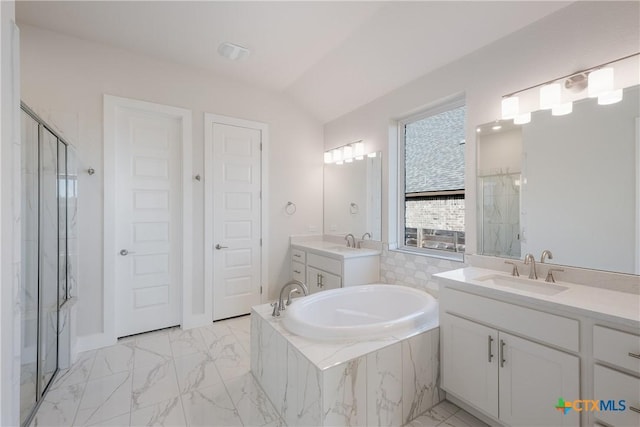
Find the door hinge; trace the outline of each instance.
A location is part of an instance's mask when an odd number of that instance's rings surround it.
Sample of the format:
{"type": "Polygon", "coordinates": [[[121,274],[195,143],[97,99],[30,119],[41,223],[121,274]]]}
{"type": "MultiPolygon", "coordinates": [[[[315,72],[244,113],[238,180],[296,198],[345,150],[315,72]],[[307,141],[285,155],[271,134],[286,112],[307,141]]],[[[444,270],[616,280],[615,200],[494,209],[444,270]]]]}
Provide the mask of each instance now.
{"type": "Polygon", "coordinates": [[[262,246],[262,238],[260,238],[260,246],[262,246]]]}
{"type": "Polygon", "coordinates": [[[264,293],[263,292],[263,288],[264,287],[260,286],[260,294],[264,293]]]}
{"type": "Polygon", "coordinates": [[[263,145],[261,142],[259,146],[260,151],[264,150],[263,149],[263,145]]]}

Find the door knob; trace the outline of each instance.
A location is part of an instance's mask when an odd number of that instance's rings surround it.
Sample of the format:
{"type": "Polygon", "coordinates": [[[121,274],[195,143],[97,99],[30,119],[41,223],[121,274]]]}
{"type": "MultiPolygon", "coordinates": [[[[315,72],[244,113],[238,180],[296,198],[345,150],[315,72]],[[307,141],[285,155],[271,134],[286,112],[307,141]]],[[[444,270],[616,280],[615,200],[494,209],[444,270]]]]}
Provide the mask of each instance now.
{"type": "Polygon", "coordinates": [[[126,249],[121,249],[123,250],[120,250],[119,254],[122,256],[127,256],[129,254],[133,254],[136,252],[130,252],[126,249]]]}
{"type": "Polygon", "coordinates": [[[226,246],[221,246],[220,244],[216,244],[215,247],[216,250],[224,249],[225,248],[229,248],[226,246]]]}

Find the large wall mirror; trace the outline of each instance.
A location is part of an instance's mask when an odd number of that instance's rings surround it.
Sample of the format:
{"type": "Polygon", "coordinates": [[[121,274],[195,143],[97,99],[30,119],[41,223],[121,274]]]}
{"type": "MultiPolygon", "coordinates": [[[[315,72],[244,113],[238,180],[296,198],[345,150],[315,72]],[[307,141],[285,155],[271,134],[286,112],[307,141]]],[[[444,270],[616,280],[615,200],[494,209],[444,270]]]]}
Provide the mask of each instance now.
{"type": "Polygon", "coordinates": [[[381,240],[381,212],[382,164],[381,153],[377,152],[363,158],[340,164],[330,163],[324,165],[324,234],[344,236],[350,232],[359,240],[365,233],[369,233],[372,240],[381,240]]]}
{"type": "Polygon", "coordinates": [[[563,116],[552,116],[549,110],[533,112],[530,123],[518,127],[510,122],[497,122],[478,126],[478,250],[481,254],[517,258],[531,252],[537,259],[545,248],[551,250],[554,256],[550,263],[640,275],[640,91],[638,85],[624,89],[623,101],[610,105],[598,105],[596,99],[588,98],[575,102],[573,113],[563,116]]]}

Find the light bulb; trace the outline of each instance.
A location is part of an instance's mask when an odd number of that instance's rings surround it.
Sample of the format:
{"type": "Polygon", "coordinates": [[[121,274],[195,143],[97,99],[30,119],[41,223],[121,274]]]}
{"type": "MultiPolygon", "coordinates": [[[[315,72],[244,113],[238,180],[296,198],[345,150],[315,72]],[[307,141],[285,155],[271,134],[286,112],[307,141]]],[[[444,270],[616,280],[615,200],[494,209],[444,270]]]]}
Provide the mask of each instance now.
{"type": "Polygon", "coordinates": [[[333,161],[337,163],[337,162],[341,162],[343,159],[342,153],[342,149],[341,148],[337,148],[333,150],[332,149],[333,157],[333,161]]]}
{"type": "Polygon", "coordinates": [[[530,122],[531,120],[531,114],[532,113],[528,112],[526,113],[520,114],[515,117],[514,118],[514,124],[519,125],[526,124],[530,122]]]}
{"type": "Polygon", "coordinates": [[[510,96],[512,97],[502,98],[502,119],[508,120],[513,118],[518,115],[519,111],[519,98],[516,96],[510,96]]]}
{"type": "Polygon", "coordinates": [[[606,67],[590,72],[588,76],[588,96],[594,98],[611,91],[613,91],[614,77],[614,70],[610,67],[606,67]]]}
{"type": "Polygon", "coordinates": [[[560,84],[556,83],[552,83],[541,87],[540,90],[540,109],[550,109],[554,106],[560,104],[561,88],[560,84]]]}
{"type": "Polygon", "coordinates": [[[333,157],[332,153],[330,151],[326,151],[325,153],[324,151],[324,163],[327,164],[332,163],[333,157]]]}
{"type": "Polygon", "coordinates": [[[367,156],[370,158],[374,158],[378,155],[377,154],[376,152],[371,152],[373,153],[369,153],[367,156]]]}
{"type": "Polygon", "coordinates": [[[616,90],[610,91],[602,94],[598,96],[598,105],[608,105],[613,104],[619,102],[623,99],[623,89],[618,89],[616,90]]]}
{"type": "Polygon", "coordinates": [[[570,114],[572,111],[572,107],[573,103],[571,102],[566,102],[568,103],[558,104],[552,107],[552,115],[555,116],[560,116],[570,114]]]}
{"type": "Polygon", "coordinates": [[[354,158],[353,157],[353,148],[351,145],[347,145],[343,147],[343,155],[345,160],[354,158]]]}
{"type": "Polygon", "coordinates": [[[361,141],[354,143],[354,155],[361,158],[364,154],[364,143],[361,141]]]}

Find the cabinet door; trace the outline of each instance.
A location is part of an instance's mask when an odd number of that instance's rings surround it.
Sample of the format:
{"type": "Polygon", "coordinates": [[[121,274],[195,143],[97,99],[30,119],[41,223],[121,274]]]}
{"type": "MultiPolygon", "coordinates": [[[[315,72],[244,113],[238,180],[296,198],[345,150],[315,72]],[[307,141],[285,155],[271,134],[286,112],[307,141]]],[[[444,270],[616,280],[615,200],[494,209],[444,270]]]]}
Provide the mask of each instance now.
{"type": "Polygon", "coordinates": [[[571,410],[566,413],[555,408],[560,398],[569,401],[580,399],[579,386],[579,358],[574,356],[500,331],[499,338],[499,359],[501,367],[499,371],[500,420],[511,426],[579,426],[580,418],[578,411],[571,410]]]}
{"type": "Polygon", "coordinates": [[[336,289],[341,287],[341,277],[331,273],[309,266],[307,269],[307,285],[311,294],[322,290],[336,289]]]}
{"type": "Polygon", "coordinates": [[[443,373],[443,388],[450,393],[492,416],[498,418],[498,334],[496,330],[446,313],[441,320],[443,347],[442,359],[443,373]]]}

